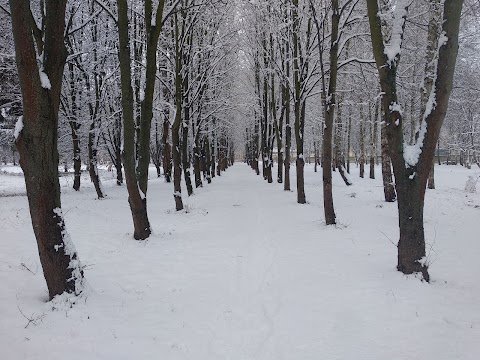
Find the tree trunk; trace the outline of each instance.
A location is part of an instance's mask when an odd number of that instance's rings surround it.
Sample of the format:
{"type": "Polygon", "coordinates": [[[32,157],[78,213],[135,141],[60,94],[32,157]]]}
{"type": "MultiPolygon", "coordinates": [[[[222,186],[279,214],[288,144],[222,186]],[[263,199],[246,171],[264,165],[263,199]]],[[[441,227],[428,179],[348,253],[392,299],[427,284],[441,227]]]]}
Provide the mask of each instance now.
{"type": "MultiPolygon", "coordinates": [[[[296,168],[297,190],[297,203],[302,204],[306,204],[306,199],[304,185],[304,156],[303,127],[303,121],[302,112],[304,114],[305,104],[304,102],[302,106],[303,110],[297,109],[295,110],[300,114],[296,115],[295,131],[296,133],[297,151],[296,168]],[[296,119],[298,115],[298,120],[296,119]]],[[[300,104],[297,104],[295,106],[299,108],[300,104]]]]}
{"type": "MultiPolygon", "coordinates": [[[[182,163],[184,175],[188,196],[191,196],[193,193],[193,188],[191,179],[190,166],[190,162],[188,156],[188,123],[185,122],[182,127],[182,163]]],[[[186,108],[184,112],[188,112],[186,108]]]]}
{"type": "Polygon", "coordinates": [[[163,165],[165,180],[167,183],[171,183],[172,161],[171,154],[172,150],[169,141],[169,132],[170,126],[168,118],[165,118],[163,125],[163,133],[162,137],[163,145],[163,165]]]}
{"type": "Polygon", "coordinates": [[[290,173],[291,151],[291,136],[290,113],[290,96],[289,92],[290,92],[288,85],[287,84],[285,106],[286,107],[285,112],[285,152],[284,169],[285,173],[284,180],[284,191],[291,191],[290,178],[290,173]]]}
{"type": "MultiPolygon", "coordinates": [[[[333,201],[332,182],[332,151],[333,131],[335,115],[336,99],[337,76],[338,70],[337,66],[338,60],[338,35],[340,15],[338,0],[331,0],[332,9],[331,24],[331,35],[329,56],[330,60],[330,72],[328,89],[325,88],[325,74],[323,71],[323,61],[321,58],[322,78],[323,89],[322,94],[322,104],[324,108],[324,115],[325,121],[322,148],[323,193],[324,203],[324,212],[326,225],[332,225],[336,224],[336,218],[333,201]]],[[[339,144],[337,144],[337,152],[336,161],[339,161],[339,144]]],[[[321,32],[317,21],[317,34],[321,32]]],[[[339,169],[344,167],[340,166],[339,169]]]]}
{"type": "Polygon", "coordinates": [[[91,123],[88,139],[88,144],[89,166],[89,172],[90,178],[94,185],[98,199],[104,198],[104,195],[100,179],[98,174],[97,159],[97,145],[96,147],[97,139],[96,132],[97,130],[95,124],[95,120],[91,123]]]}
{"type": "Polygon", "coordinates": [[[161,176],[161,171],[162,147],[159,134],[159,128],[157,120],[155,123],[154,137],[155,138],[151,140],[150,147],[150,155],[151,161],[154,165],[156,169],[157,177],[158,178],[162,177],[161,176]]]}
{"type": "Polygon", "coordinates": [[[351,137],[352,119],[350,109],[349,111],[348,125],[347,144],[347,167],[347,173],[351,174],[350,173],[350,161],[351,143],[351,137]]]}
{"type": "Polygon", "coordinates": [[[176,211],[179,211],[183,209],[183,203],[181,193],[181,159],[179,149],[179,128],[174,125],[172,128],[172,136],[173,158],[173,172],[174,192],[174,196],[176,208],[176,211]]]}
{"type": "Polygon", "coordinates": [[[204,149],[206,161],[205,165],[206,169],[205,168],[206,173],[206,177],[207,183],[211,183],[211,158],[210,143],[207,134],[204,144],[204,149]]]}
{"type": "Polygon", "coordinates": [[[332,225],[336,223],[335,217],[336,218],[333,204],[332,181],[332,146],[333,126],[333,122],[335,99],[330,92],[331,103],[327,103],[326,97],[322,101],[326,110],[324,111],[325,119],[322,149],[322,168],[324,208],[325,221],[327,225],[332,225]]]}
{"type": "Polygon", "coordinates": [[[74,156],[73,158],[74,176],[74,182],[73,186],[74,190],[79,191],[81,183],[81,159],[80,152],[81,154],[80,145],[80,140],[78,134],[79,125],[76,123],[71,124],[72,132],[73,152],[74,156]]]}
{"type": "MultiPolygon", "coordinates": [[[[172,147],[173,169],[174,195],[176,210],[177,211],[183,210],[183,203],[181,193],[181,165],[180,142],[179,134],[181,122],[182,104],[182,95],[181,97],[182,89],[181,60],[179,50],[177,47],[176,51],[175,68],[175,108],[176,106],[175,118],[172,127],[172,147]]],[[[177,15],[175,12],[174,16],[176,29],[175,34],[176,38],[174,43],[178,44],[178,26],[177,15]]]]}
{"type": "MultiPolygon", "coordinates": [[[[382,174],[385,202],[394,202],[396,199],[396,194],[394,186],[391,166],[391,162],[388,149],[388,144],[386,134],[385,124],[381,124],[381,147],[382,169],[382,174]]],[[[382,114],[384,113],[382,110],[382,114]]]]}
{"type": "MultiPolygon", "coordinates": [[[[216,140],[215,131],[214,129],[212,132],[211,157],[211,178],[215,177],[216,171],[216,140]]],[[[257,165],[256,167],[257,171],[257,175],[259,175],[258,160],[257,161],[257,165]]],[[[213,119],[213,128],[215,129],[215,119],[213,119]]],[[[257,140],[258,142],[258,137],[257,140]]],[[[257,155],[258,157],[258,152],[257,155]]]]}
{"type": "Polygon", "coordinates": [[[145,60],[145,74],[144,95],[142,100],[140,97],[141,105],[141,113],[138,137],[138,155],[137,172],[138,186],[146,199],[148,186],[148,173],[150,162],[150,151],[151,125],[153,117],[153,102],[155,91],[155,85],[157,69],[157,55],[158,41],[162,25],[162,17],[165,1],[162,0],[158,2],[157,8],[154,14],[151,1],[145,1],[144,7],[146,44],[145,60]]]}
{"type": "Polygon", "coordinates": [[[71,114],[72,118],[69,122],[70,127],[71,131],[73,150],[74,183],[72,188],[79,192],[81,184],[81,160],[80,139],[78,133],[81,125],[77,121],[78,110],[77,103],[76,88],[76,83],[74,75],[75,68],[73,61],[69,65],[69,73],[70,77],[69,82],[70,87],[71,107],[71,114]]]}
{"type": "Polygon", "coordinates": [[[360,157],[359,162],[360,166],[360,170],[359,177],[364,178],[365,155],[365,132],[364,117],[363,106],[361,106],[360,109],[360,140],[359,138],[360,144],[360,157]]]}
{"type": "MultiPolygon", "coordinates": [[[[346,176],[345,169],[345,157],[343,152],[343,148],[344,150],[342,138],[344,132],[343,130],[342,107],[340,106],[341,102],[340,100],[337,106],[338,109],[336,119],[337,117],[337,125],[335,131],[334,139],[335,145],[335,167],[338,168],[339,173],[346,186],[351,186],[352,184],[351,180],[346,176]]],[[[333,194],[332,196],[332,202],[333,200],[333,194]]]]}
{"type": "Polygon", "coordinates": [[[272,170],[273,166],[273,161],[272,157],[273,143],[274,136],[272,128],[272,124],[268,124],[268,134],[267,149],[266,147],[267,153],[267,182],[272,184],[273,180],[272,170]]]}
{"type": "Polygon", "coordinates": [[[135,123],[133,109],[133,90],[131,84],[131,71],[128,15],[128,6],[126,0],[117,0],[118,8],[118,23],[119,45],[118,52],[119,56],[122,99],[122,105],[124,133],[124,148],[123,157],[126,185],[127,183],[128,199],[134,225],[134,238],[137,240],[143,240],[149,237],[151,231],[147,213],[147,205],[146,198],[141,196],[137,180],[135,150],[135,123]]]}
{"type": "Polygon", "coordinates": [[[116,167],[116,172],[117,176],[116,177],[117,181],[117,185],[120,186],[123,184],[123,177],[122,168],[121,155],[119,151],[118,155],[117,160],[115,167],[116,167]]]}
{"type": "MultiPolygon", "coordinates": [[[[294,103],[295,125],[295,134],[297,153],[296,167],[297,183],[297,202],[304,205],[306,201],[304,186],[304,161],[305,157],[304,152],[304,131],[305,109],[305,100],[303,97],[303,80],[299,69],[307,64],[302,64],[300,59],[301,47],[299,36],[298,13],[298,0],[293,0],[292,14],[293,30],[293,57],[294,103]]],[[[308,27],[310,30],[310,18],[308,27]]],[[[308,69],[307,65],[304,70],[308,69]]]]}
{"type": "Polygon", "coordinates": [[[23,104],[22,130],[16,139],[16,145],[20,155],[20,164],[24,173],[27,193],[33,228],[37,243],[40,259],[47,285],[50,299],[65,292],[79,295],[83,289],[83,270],[74,246],[66,229],[61,209],[60,190],[58,171],[59,158],[57,149],[58,117],[63,71],[67,54],[63,40],[65,28],[65,15],[66,1],[46,0],[45,22],[42,33],[38,35],[34,18],[31,12],[29,2],[10,0],[10,6],[17,65],[23,104]],[[36,61],[40,58],[44,59],[39,68],[36,61]],[[36,53],[33,34],[38,50],[43,56],[36,53]]]}
{"type": "Polygon", "coordinates": [[[200,144],[196,143],[194,149],[194,172],[195,184],[196,188],[201,187],[203,186],[201,176],[201,167],[202,157],[200,149],[201,149],[200,144]]]}
{"type": "Polygon", "coordinates": [[[422,192],[418,187],[418,181],[412,181],[414,186],[409,188],[397,185],[399,218],[400,238],[398,244],[398,262],[397,269],[406,274],[410,274],[418,272],[422,274],[425,281],[429,281],[428,267],[425,261],[426,252],[425,251],[425,241],[423,224],[424,190],[422,192]]]}
{"type": "MultiPolygon", "coordinates": [[[[290,90],[289,80],[282,80],[282,87],[284,90],[284,98],[282,99],[283,103],[285,120],[285,137],[284,174],[284,191],[291,191],[290,180],[290,173],[291,151],[291,136],[290,113],[290,90]]],[[[285,44],[285,68],[286,78],[290,80],[290,63],[289,59],[290,53],[289,39],[286,39],[285,44]]],[[[287,15],[288,11],[285,10],[287,15]]]]}
{"type": "Polygon", "coordinates": [[[370,179],[375,179],[375,160],[376,156],[377,138],[377,128],[379,108],[378,101],[376,101],[375,106],[375,110],[374,117],[372,121],[370,129],[371,133],[371,138],[370,159],[370,171],[369,175],[370,179]]]}
{"type": "Polygon", "coordinates": [[[122,161],[122,152],[121,148],[122,144],[122,124],[121,117],[117,115],[115,120],[114,139],[113,143],[114,145],[114,153],[115,155],[113,161],[116,168],[117,178],[117,185],[120,186],[123,184],[122,161]]]}

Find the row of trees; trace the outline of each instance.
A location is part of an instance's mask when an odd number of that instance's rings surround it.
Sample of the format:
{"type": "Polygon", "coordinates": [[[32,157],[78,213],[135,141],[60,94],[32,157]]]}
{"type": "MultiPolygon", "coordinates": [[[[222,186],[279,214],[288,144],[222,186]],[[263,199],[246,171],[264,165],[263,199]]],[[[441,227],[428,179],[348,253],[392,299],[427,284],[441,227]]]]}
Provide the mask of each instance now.
{"type": "MultiPolygon", "coordinates": [[[[347,186],[352,183],[348,175],[352,135],[358,127],[360,177],[364,176],[366,157],[370,158],[370,177],[374,177],[374,165],[377,158],[378,136],[381,140],[382,171],[386,202],[398,200],[400,239],[398,243],[398,270],[406,274],[421,273],[425,280],[429,281],[423,224],[423,206],[426,186],[434,187],[432,162],[449,102],[458,48],[459,28],[463,1],[387,1],[369,0],[365,2],[353,0],[279,0],[265,3],[249,3],[244,9],[246,28],[244,37],[249,49],[247,60],[250,71],[250,83],[256,95],[256,105],[245,133],[247,161],[258,174],[261,158],[264,178],[272,183],[273,156],[275,144],[278,160],[277,181],[285,183],[284,190],[290,190],[291,130],[293,126],[296,152],[297,201],[301,204],[306,202],[304,186],[305,132],[307,120],[322,138],[314,142],[315,158],[322,158],[324,214],[326,225],[336,224],[332,187],[332,171],[338,171],[347,186]],[[392,179],[392,166],[395,179],[394,188],[392,179]]],[[[462,131],[462,135],[468,134],[471,148],[476,149],[472,127],[477,119],[472,111],[470,115],[470,131],[462,131]]],[[[470,113],[464,109],[466,118],[470,113]]]]}
{"type": "Polygon", "coordinates": [[[228,105],[231,94],[235,36],[230,5],[208,0],[114,1],[89,0],[81,3],[53,0],[21,2],[11,0],[9,9],[2,4],[2,9],[11,19],[22,102],[22,117],[17,121],[16,143],[25,177],[31,215],[41,261],[51,298],[64,292],[79,294],[83,288],[83,269],[66,230],[62,214],[58,176],[59,155],[57,149],[58,142],[70,143],[74,174],[74,190],[81,190],[82,149],[86,144],[89,173],[99,199],[105,196],[98,173],[98,157],[100,152],[106,153],[117,170],[117,183],[121,185],[125,179],[134,227],[134,239],[145,240],[151,233],[147,210],[148,173],[150,162],[154,163],[160,177],[162,165],[165,180],[173,183],[173,195],[177,211],[183,209],[181,180],[183,175],[188,194],[193,194],[193,186],[199,187],[226,169],[234,160],[233,135],[228,125],[233,113],[228,105]],[[190,169],[193,164],[193,182],[190,169]]]}
{"type": "MultiPolygon", "coordinates": [[[[306,203],[303,166],[312,146],[316,164],[322,164],[325,223],[331,225],[336,223],[332,183],[333,172],[338,172],[349,186],[350,152],[356,153],[363,178],[367,159],[370,164],[370,177],[375,177],[374,166],[380,153],[386,201],[398,200],[400,235],[397,269],[407,274],[419,272],[429,281],[423,226],[423,201],[428,178],[433,179],[432,162],[449,101],[457,52],[462,1],[307,0],[235,1],[213,0],[90,0],[80,3],[61,0],[10,1],[10,6],[0,3],[2,23],[11,24],[13,37],[7,34],[1,42],[3,75],[9,85],[0,105],[8,116],[22,115],[16,125],[16,142],[25,176],[32,220],[50,298],[65,291],[77,294],[82,291],[83,271],[62,219],[58,177],[59,149],[64,158],[73,158],[74,190],[81,189],[82,156],[99,199],[105,196],[98,173],[99,157],[107,157],[116,170],[118,184],[126,183],[136,239],[146,239],[151,232],[147,209],[148,171],[151,162],[172,186],[176,210],[183,209],[181,178],[189,194],[233,163],[236,149],[241,149],[252,168],[269,182],[273,182],[274,152],[277,156],[277,181],[290,191],[291,150],[295,151],[297,203],[306,203]],[[13,68],[13,44],[18,75],[13,68]],[[392,164],[396,187],[392,182],[392,164]]],[[[478,139],[476,112],[467,103],[477,95],[475,50],[463,58],[455,83],[469,94],[468,99],[459,96],[453,100],[455,115],[461,114],[462,121],[447,120],[448,126],[440,141],[461,144],[468,160],[475,162],[478,139]]],[[[468,44],[477,25],[466,16],[460,40],[468,44]]],[[[474,1],[467,1],[468,10],[476,9],[474,1]]]]}

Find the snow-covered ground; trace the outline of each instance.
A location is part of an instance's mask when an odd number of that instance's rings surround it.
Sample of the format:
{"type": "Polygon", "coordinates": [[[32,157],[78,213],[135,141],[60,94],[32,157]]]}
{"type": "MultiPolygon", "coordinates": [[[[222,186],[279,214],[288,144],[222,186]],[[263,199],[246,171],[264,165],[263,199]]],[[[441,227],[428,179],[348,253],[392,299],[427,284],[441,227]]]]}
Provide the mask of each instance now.
{"type": "MultiPolygon", "coordinates": [[[[53,309],[49,303],[31,225],[22,177],[1,173],[15,170],[0,168],[0,359],[111,359],[274,360],[389,359],[476,360],[480,358],[480,195],[464,193],[467,176],[480,172],[455,166],[436,167],[436,190],[427,190],[425,221],[432,284],[425,284],[413,276],[407,277],[396,271],[396,241],[398,237],[396,205],[383,202],[380,169],[376,169],[377,180],[359,179],[357,168],[353,169],[354,186],[346,187],[334,172],[334,198],[339,226],[327,228],[323,222],[321,172],[313,173],[313,165],[306,165],[306,205],[297,205],[295,192],[284,192],[281,184],[269,184],[240,162],[189,198],[184,196],[187,211],[174,212],[173,186],[153,177],[149,184],[148,207],[154,234],[147,242],[134,241],[125,187],[116,187],[113,173],[102,172],[107,199],[95,200],[94,190],[85,177],[80,193],[71,190],[72,180],[69,176],[62,177],[62,203],[67,225],[85,268],[90,289],[80,303],[70,309],[53,309]]],[[[292,168],[292,190],[296,186],[292,168]]]]}

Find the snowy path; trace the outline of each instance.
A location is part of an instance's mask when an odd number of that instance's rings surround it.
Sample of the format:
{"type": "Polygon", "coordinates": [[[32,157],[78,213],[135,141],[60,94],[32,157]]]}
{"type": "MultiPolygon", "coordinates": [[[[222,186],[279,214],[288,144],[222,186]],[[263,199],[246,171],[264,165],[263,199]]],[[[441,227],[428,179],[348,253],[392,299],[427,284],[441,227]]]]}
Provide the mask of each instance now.
{"type": "Polygon", "coordinates": [[[318,359],[478,359],[480,355],[480,302],[479,267],[480,245],[474,232],[480,215],[480,197],[476,194],[465,196],[458,187],[465,181],[451,178],[450,169],[437,171],[439,190],[427,198],[426,236],[435,239],[435,262],[432,268],[433,284],[427,285],[412,277],[407,278],[395,271],[395,248],[386,237],[395,240],[398,234],[394,204],[383,204],[380,180],[356,179],[354,187],[346,188],[335,178],[334,189],[337,214],[342,225],[329,229],[322,224],[321,175],[308,166],[306,177],[307,205],[297,205],[295,192],[283,192],[283,185],[266,183],[243,164],[238,164],[185,200],[188,211],[180,213],[173,212],[172,186],[154,178],[149,185],[149,212],[154,234],[147,242],[134,242],[125,190],[106,180],[107,200],[97,201],[88,185],[79,194],[65,188],[62,201],[68,227],[84,264],[91,289],[88,297],[72,309],[53,311],[45,303],[46,293],[29,220],[26,198],[22,196],[0,198],[1,229],[0,256],[0,337],[1,359],[190,359],[194,360],[237,359],[301,360],[318,359]],[[18,309],[38,322],[30,326],[18,309]]]}

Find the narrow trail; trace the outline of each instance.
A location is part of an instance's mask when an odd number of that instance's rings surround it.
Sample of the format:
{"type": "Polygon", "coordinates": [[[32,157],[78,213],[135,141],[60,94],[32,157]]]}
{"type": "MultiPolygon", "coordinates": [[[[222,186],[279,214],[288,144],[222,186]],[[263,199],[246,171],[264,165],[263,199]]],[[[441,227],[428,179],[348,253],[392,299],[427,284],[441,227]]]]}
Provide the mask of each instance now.
{"type": "Polygon", "coordinates": [[[245,174],[246,170],[244,166],[236,166],[229,170],[218,189],[212,190],[219,194],[210,196],[228,199],[227,194],[220,194],[223,191],[232,193],[231,202],[222,203],[219,208],[220,214],[228,212],[229,208],[233,207],[231,214],[225,218],[225,226],[231,231],[232,237],[225,240],[231,243],[225,246],[234,246],[237,252],[234,271],[230,274],[233,278],[229,281],[232,285],[229,304],[232,309],[228,323],[229,332],[221,334],[217,333],[212,350],[219,355],[227,356],[232,350],[228,344],[235,344],[235,353],[243,353],[246,358],[257,358],[272,352],[274,348],[271,337],[274,333],[274,318],[281,305],[281,289],[271,289],[272,276],[275,276],[275,258],[279,247],[275,244],[275,231],[272,231],[276,222],[288,223],[288,214],[279,218],[272,214],[272,208],[280,208],[283,204],[275,197],[270,202],[271,192],[279,190],[263,183],[260,178],[251,173],[245,174]],[[245,334],[241,337],[237,337],[240,329],[245,334]],[[252,191],[255,187],[259,187],[257,191],[252,191]]]}

